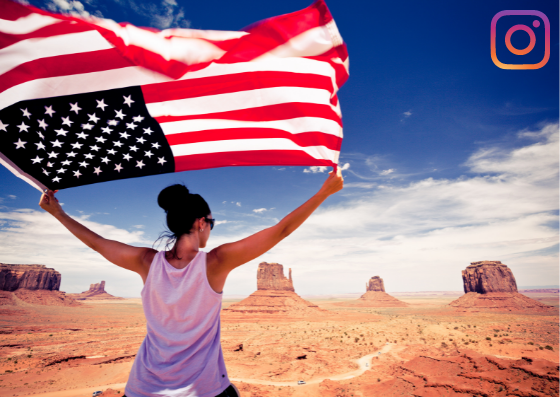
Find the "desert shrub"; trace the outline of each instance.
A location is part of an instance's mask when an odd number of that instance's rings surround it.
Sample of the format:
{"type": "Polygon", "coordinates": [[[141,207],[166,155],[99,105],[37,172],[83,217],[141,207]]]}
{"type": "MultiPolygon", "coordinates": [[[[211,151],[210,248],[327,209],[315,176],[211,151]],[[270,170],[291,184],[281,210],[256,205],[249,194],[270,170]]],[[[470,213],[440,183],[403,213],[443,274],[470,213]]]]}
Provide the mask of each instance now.
{"type": "MultiPolygon", "coordinates": [[[[381,382],[381,379],[379,378],[376,380],[379,382],[381,382]]],[[[10,370],[10,372],[11,372],[11,371],[10,370]]]]}
{"type": "Polygon", "coordinates": [[[486,337],[486,340],[490,341],[492,339],[490,337],[486,337]]]}
{"type": "Polygon", "coordinates": [[[458,327],[454,327],[455,330],[458,330],[458,327]]]}
{"type": "Polygon", "coordinates": [[[445,342],[441,342],[441,347],[443,348],[447,348],[448,346],[445,342]]]}
{"type": "Polygon", "coordinates": [[[532,342],[528,342],[528,345],[534,345],[534,343],[532,342]]]}
{"type": "Polygon", "coordinates": [[[541,350],[545,349],[541,346],[538,348],[541,350]]]}
{"type": "Polygon", "coordinates": [[[548,346],[545,346],[545,349],[553,351],[553,349],[550,345],[546,345],[548,346]]]}

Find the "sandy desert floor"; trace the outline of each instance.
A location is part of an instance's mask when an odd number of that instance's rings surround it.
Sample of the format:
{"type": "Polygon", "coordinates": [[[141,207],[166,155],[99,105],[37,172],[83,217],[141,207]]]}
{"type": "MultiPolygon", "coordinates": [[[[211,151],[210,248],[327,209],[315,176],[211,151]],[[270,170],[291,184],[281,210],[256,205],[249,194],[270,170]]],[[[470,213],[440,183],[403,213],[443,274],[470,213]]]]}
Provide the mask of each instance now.
{"type": "MultiPolygon", "coordinates": [[[[411,305],[405,308],[387,308],[341,307],[336,305],[341,299],[312,299],[313,303],[328,311],[312,318],[279,318],[273,314],[260,315],[222,313],[222,344],[229,375],[244,396],[349,396],[558,396],[559,326],[557,294],[530,294],[529,296],[557,308],[547,314],[490,313],[486,312],[459,313],[445,306],[458,296],[396,296],[411,305]],[[306,385],[296,385],[298,380],[306,381],[306,385]]],[[[122,396],[132,362],[145,333],[145,322],[139,298],[122,301],[89,302],[79,307],[61,307],[30,305],[16,299],[16,305],[0,307],[0,396],[86,397],[94,391],[112,389],[103,395],[122,396]]],[[[234,302],[225,300],[224,307],[234,302]]]]}

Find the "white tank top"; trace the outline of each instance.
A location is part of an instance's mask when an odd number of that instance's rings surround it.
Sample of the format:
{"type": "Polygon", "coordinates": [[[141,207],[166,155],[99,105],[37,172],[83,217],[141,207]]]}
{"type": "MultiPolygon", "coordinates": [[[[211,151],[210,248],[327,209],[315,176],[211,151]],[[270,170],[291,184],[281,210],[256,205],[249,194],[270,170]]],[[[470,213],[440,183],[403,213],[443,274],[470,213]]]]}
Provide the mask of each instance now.
{"type": "Polygon", "coordinates": [[[141,294],[144,312],[147,322],[147,334],[134,361],[125,391],[126,397],[215,397],[230,385],[223,357],[220,341],[220,315],[222,295],[214,291],[208,282],[206,270],[206,253],[200,251],[185,269],[175,269],[165,258],[165,251],[156,254],[151,265],[147,279],[141,294]]]}

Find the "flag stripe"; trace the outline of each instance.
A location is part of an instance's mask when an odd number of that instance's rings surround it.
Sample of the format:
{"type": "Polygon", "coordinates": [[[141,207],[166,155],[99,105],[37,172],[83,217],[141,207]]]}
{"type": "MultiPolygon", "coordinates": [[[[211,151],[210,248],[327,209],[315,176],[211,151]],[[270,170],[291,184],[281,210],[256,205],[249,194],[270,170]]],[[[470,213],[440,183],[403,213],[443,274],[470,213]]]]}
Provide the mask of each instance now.
{"type": "Polygon", "coordinates": [[[335,162],[328,160],[315,158],[306,153],[298,150],[269,151],[265,150],[259,151],[249,151],[227,152],[190,155],[175,157],[175,171],[178,172],[190,170],[196,170],[212,168],[235,166],[255,166],[264,165],[295,166],[307,166],[311,165],[320,166],[332,166],[338,162],[338,157],[335,162]]]}
{"type": "Polygon", "coordinates": [[[335,113],[330,105],[317,104],[313,103],[292,102],[273,105],[243,109],[225,112],[218,112],[199,115],[165,116],[155,118],[160,124],[186,120],[204,120],[219,119],[249,121],[265,121],[282,120],[303,117],[313,117],[331,120],[337,122],[342,128],[340,117],[335,113]]]}
{"type": "Polygon", "coordinates": [[[147,107],[152,117],[156,117],[174,115],[186,115],[203,114],[211,112],[223,112],[235,110],[252,108],[289,102],[293,98],[297,98],[299,102],[320,103],[326,104],[330,103],[330,92],[326,90],[301,87],[274,87],[272,88],[267,88],[194,98],[190,98],[163,102],[151,103],[147,103],[147,107]]]}
{"type": "Polygon", "coordinates": [[[36,14],[30,14],[20,18],[15,21],[10,21],[4,19],[0,20],[0,32],[8,34],[18,35],[27,34],[56,23],[60,23],[59,19],[44,15],[36,14]]]}
{"type": "MultiPolygon", "coordinates": [[[[203,142],[224,141],[243,140],[262,139],[266,140],[273,139],[286,139],[291,141],[300,147],[321,146],[334,151],[339,150],[341,145],[342,138],[328,134],[321,134],[316,131],[308,131],[295,134],[279,129],[267,128],[221,128],[223,129],[196,131],[170,135],[166,135],[167,140],[172,147],[176,145],[199,143],[203,142]]],[[[271,151],[275,149],[275,146],[270,146],[271,151]]]]}
{"type": "Polygon", "coordinates": [[[200,131],[226,129],[273,129],[282,130],[290,134],[298,134],[305,133],[310,131],[337,136],[341,136],[341,128],[336,122],[326,119],[307,117],[290,119],[269,121],[239,121],[224,119],[212,119],[190,120],[180,121],[160,124],[165,135],[170,135],[195,132],[200,131]]]}
{"type": "Polygon", "coordinates": [[[21,41],[15,44],[0,50],[0,73],[4,73],[12,69],[21,64],[41,58],[103,50],[112,48],[112,46],[108,43],[95,31],[85,31],[87,32],[73,33],[61,36],[56,36],[45,38],[36,38],[21,41]]]}
{"type": "Polygon", "coordinates": [[[71,33],[90,31],[94,30],[91,27],[84,24],[76,24],[69,21],[58,21],[58,23],[44,27],[26,34],[3,34],[2,28],[0,26],[0,48],[4,48],[24,40],[35,38],[39,38],[55,36],[71,33]]]}
{"type": "Polygon", "coordinates": [[[108,49],[110,50],[93,51],[77,55],[71,54],[34,60],[20,65],[4,74],[4,78],[0,79],[0,93],[10,88],[28,81],[32,78],[38,79],[89,73],[122,68],[133,66],[129,61],[121,56],[116,49],[108,49]]]}

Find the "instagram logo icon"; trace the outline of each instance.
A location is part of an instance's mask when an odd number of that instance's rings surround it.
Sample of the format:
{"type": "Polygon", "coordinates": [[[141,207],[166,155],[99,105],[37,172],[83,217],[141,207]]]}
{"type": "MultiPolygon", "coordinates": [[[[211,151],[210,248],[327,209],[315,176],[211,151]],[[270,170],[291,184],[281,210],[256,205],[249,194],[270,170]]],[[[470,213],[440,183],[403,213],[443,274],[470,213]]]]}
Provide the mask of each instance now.
{"type": "Polygon", "coordinates": [[[493,18],[491,24],[491,57],[496,66],[503,69],[538,69],[544,66],[548,62],[550,54],[550,24],[548,19],[545,14],[539,11],[531,10],[504,10],[496,14],[493,18]],[[529,44],[524,48],[516,48],[512,43],[512,35],[518,31],[525,32],[529,38],[529,44]],[[508,58],[502,62],[498,59],[498,53],[508,58]],[[537,44],[537,54],[531,54],[537,44]],[[497,44],[496,40],[497,36],[500,38],[497,44]],[[517,22],[523,22],[528,23],[532,26],[522,23],[517,22]],[[506,48],[501,49],[504,43],[506,48]],[[497,28],[499,20],[501,25],[497,28]],[[532,60],[532,63],[525,63],[532,60]],[[539,57],[542,52],[542,58],[539,57]]]}

